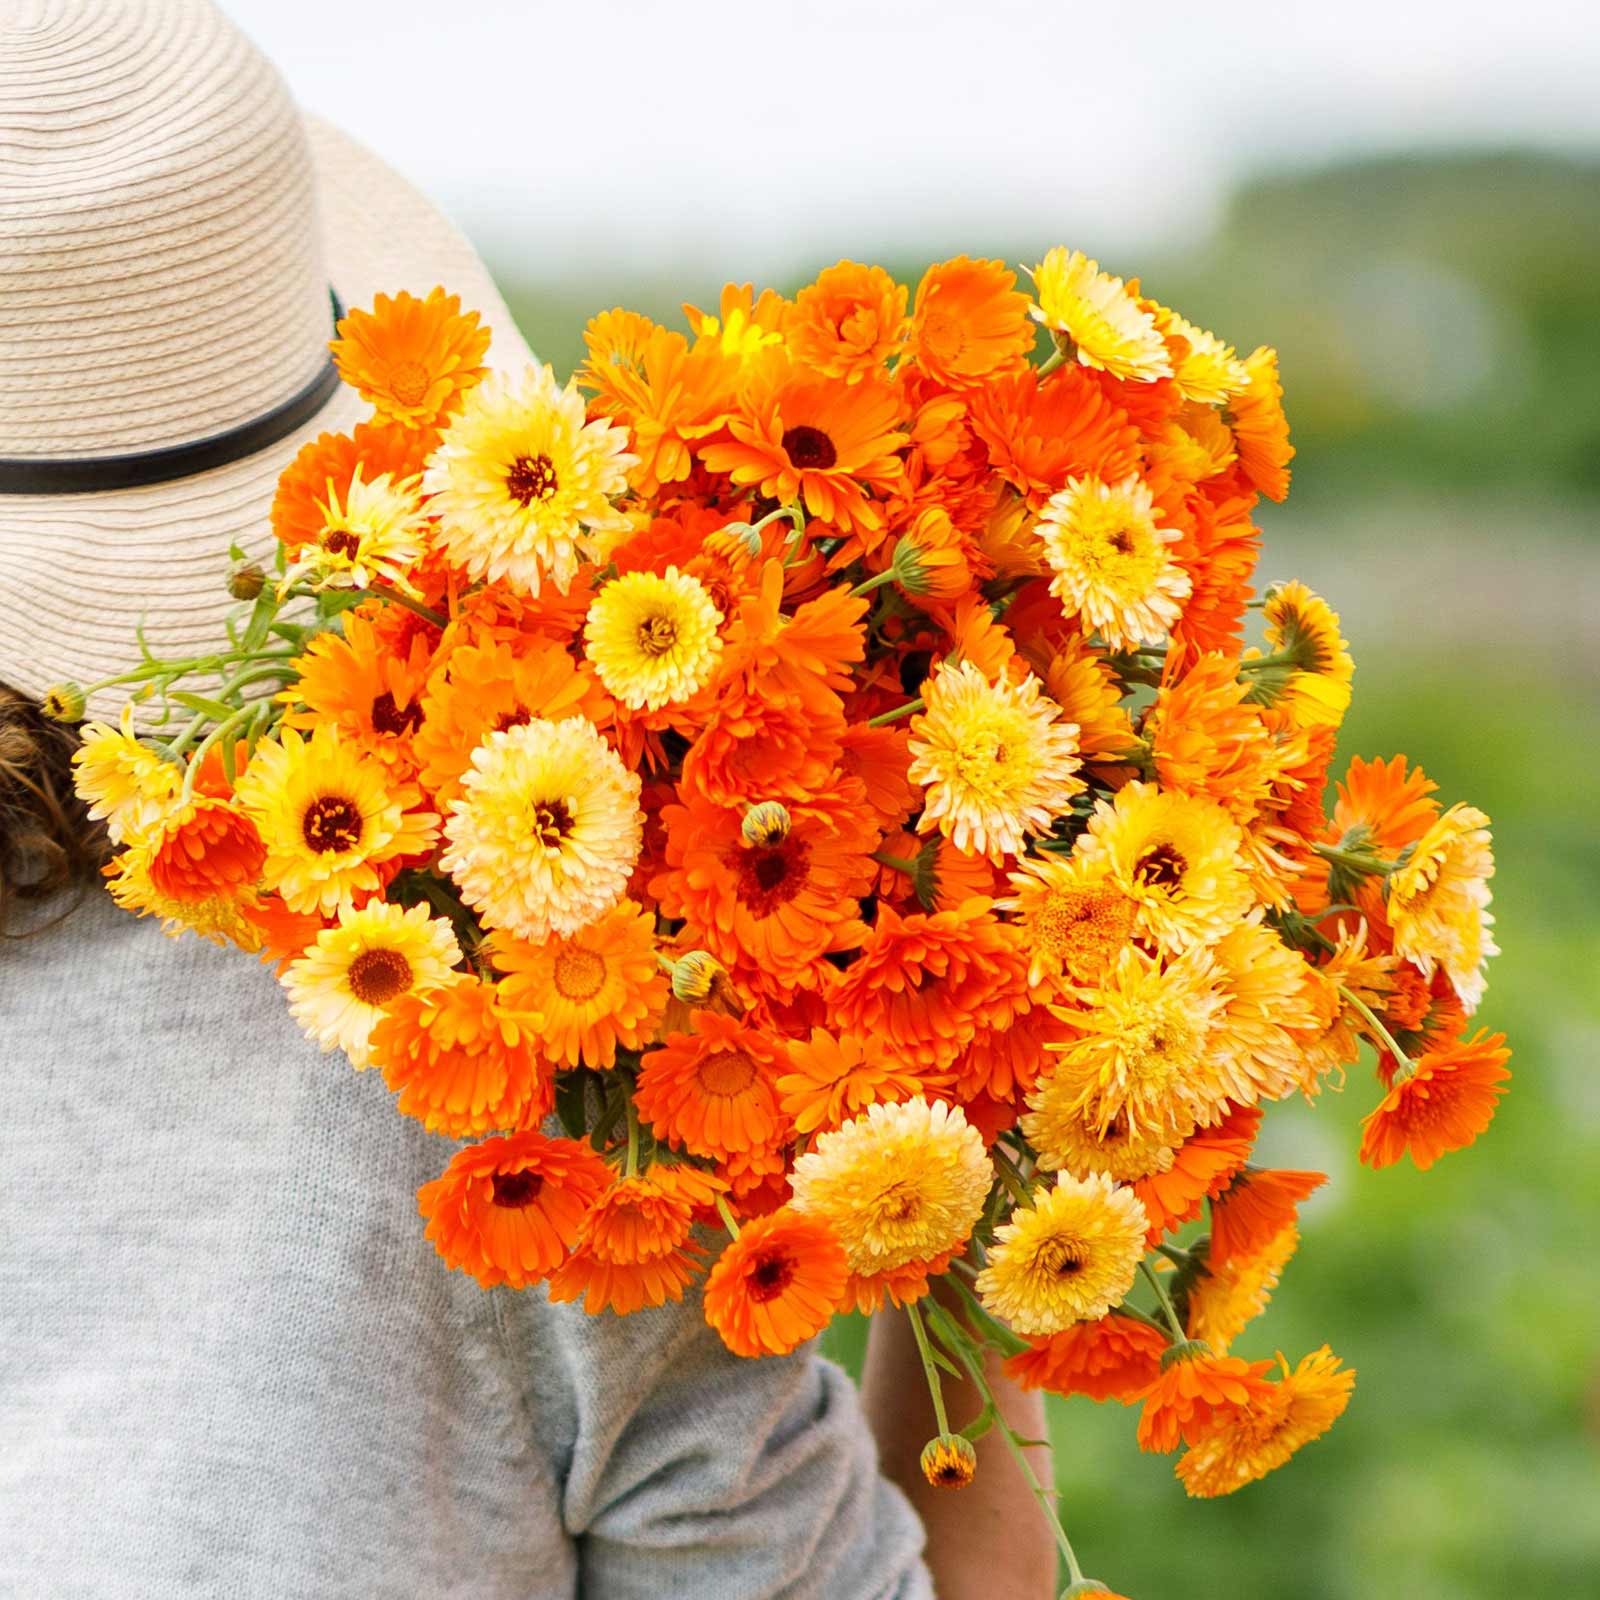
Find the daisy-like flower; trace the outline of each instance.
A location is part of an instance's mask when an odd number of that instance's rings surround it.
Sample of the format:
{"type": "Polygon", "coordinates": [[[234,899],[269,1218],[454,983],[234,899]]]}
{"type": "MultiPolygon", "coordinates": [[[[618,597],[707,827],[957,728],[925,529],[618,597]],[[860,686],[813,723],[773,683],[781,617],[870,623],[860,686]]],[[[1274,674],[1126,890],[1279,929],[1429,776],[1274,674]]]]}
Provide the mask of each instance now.
{"type": "Polygon", "coordinates": [[[1152,1223],[1146,1242],[1154,1247],[1163,1236],[1199,1216],[1206,1199],[1218,1196],[1249,1159],[1262,1118],[1262,1111],[1254,1106],[1230,1106],[1218,1121],[1190,1135],[1176,1150],[1171,1165],[1133,1183],[1152,1223]]]}
{"type": "Polygon", "coordinates": [[[1226,346],[1213,334],[1188,321],[1176,312],[1148,301],[1145,306],[1152,314],[1165,342],[1176,386],[1185,399],[1206,407],[1219,406],[1248,385],[1249,377],[1245,364],[1238,359],[1232,347],[1226,346]]]}
{"type": "Polygon", "coordinates": [[[341,1047],[359,1070],[370,1065],[369,1036],[387,1007],[407,993],[426,991],[447,982],[462,955],[448,920],[431,917],[425,904],[406,908],[376,900],[361,909],[342,911],[338,924],[321,932],[304,956],[291,963],[281,980],[289,995],[291,1014],[325,1052],[341,1047]]]}
{"type": "Polygon", "coordinates": [[[820,1135],[813,1149],[795,1161],[792,1180],[795,1209],[827,1219],[843,1244],[852,1273],[865,1278],[945,1257],[964,1243],[982,1211],[994,1175],[981,1138],[960,1110],[942,1102],[916,1098],[894,1104],[876,1104],[839,1130],[820,1135]]]}
{"type": "Polygon", "coordinates": [[[1082,1179],[1061,1173],[1054,1187],[1037,1192],[1031,1206],[1018,1205],[996,1230],[986,1266],[976,1279],[976,1289],[985,1307],[1025,1335],[1050,1335],[1078,1321],[1101,1317],[1126,1296],[1143,1257],[1147,1219],[1141,1203],[1131,1191],[1096,1173],[1082,1179]]]}
{"type": "Polygon", "coordinates": [[[960,850],[986,854],[995,863],[1022,851],[1028,834],[1045,832],[1086,786],[1078,776],[1077,726],[1057,721],[1059,709],[1043,695],[1038,679],[1030,675],[1019,685],[1004,678],[992,684],[975,663],[964,660],[957,664],[944,663],[924,686],[925,711],[910,722],[910,779],[926,788],[920,831],[940,830],[960,850]]]}
{"type": "Polygon", "coordinates": [[[1322,599],[1298,581],[1275,586],[1265,597],[1263,616],[1270,655],[1264,659],[1256,649],[1244,651],[1244,661],[1269,660],[1275,665],[1252,670],[1259,693],[1288,715],[1296,728],[1338,727],[1350,703],[1354,663],[1341,633],[1339,615],[1322,599]]]}
{"type": "Polygon", "coordinates": [[[425,1233],[449,1267],[469,1273],[486,1289],[503,1283],[518,1289],[544,1280],[561,1265],[577,1240],[586,1214],[613,1178],[610,1170],[586,1142],[551,1138],[530,1130],[473,1144],[454,1156],[442,1176],[420,1188],[417,1198],[419,1213],[429,1222],[425,1233]]]}
{"type": "Polygon", "coordinates": [[[1240,467],[1251,487],[1278,503],[1286,498],[1290,483],[1289,463],[1295,455],[1282,405],[1283,392],[1279,377],[1276,351],[1266,346],[1259,347],[1243,361],[1247,381],[1245,387],[1231,396],[1223,419],[1231,426],[1240,467]]]}
{"type": "Polygon", "coordinates": [[[1139,1398],[1144,1402],[1136,1436],[1141,1450],[1168,1454],[1181,1444],[1197,1445],[1252,1403],[1269,1397],[1273,1386],[1262,1375],[1270,1369],[1270,1361],[1247,1362],[1239,1358],[1213,1354],[1202,1341],[1171,1346],[1162,1358],[1160,1373],[1139,1398]]]}
{"type": "Polygon", "coordinates": [[[610,426],[604,419],[586,422],[584,401],[574,384],[560,389],[549,366],[535,363],[518,379],[497,372],[473,390],[449,427],[423,478],[430,514],[440,519],[438,545],[473,577],[499,580],[535,596],[547,577],[562,594],[570,587],[581,561],[597,557],[629,524],[610,502],[626,488],[628,469],[635,464],[626,430],[610,426]]]}
{"type": "Polygon", "coordinates": [[[280,589],[303,579],[316,588],[369,588],[380,581],[415,597],[417,591],[408,574],[425,552],[427,521],[417,496],[418,479],[394,480],[385,473],[367,482],[359,465],[343,492],[330,479],[322,505],[323,523],[318,539],[294,547],[280,589]]]}
{"type": "Polygon", "coordinates": [[[1511,1054],[1504,1046],[1505,1036],[1480,1030],[1472,1039],[1455,1040],[1426,1052],[1410,1075],[1396,1081],[1379,1107],[1364,1120],[1360,1160],[1375,1169],[1393,1165],[1408,1153],[1419,1170],[1428,1170],[1442,1155],[1468,1146],[1488,1127],[1511,1075],[1505,1065],[1511,1054]]]}
{"type": "Polygon", "coordinates": [[[1054,247],[1032,274],[1038,303],[1030,314],[1053,332],[1067,336],[1080,363],[1125,379],[1150,380],[1171,376],[1172,370],[1168,349],[1155,320],[1119,278],[1100,271],[1098,263],[1079,252],[1054,247]]]}
{"type": "Polygon", "coordinates": [[[1073,478],[1044,505],[1037,528],[1053,573],[1050,587],[1068,616],[1077,616],[1115,649],[1163,642],[1179,618],[1192,586],[1190,577],[1174,559],[1171,548],[1182,537],[1178,530],[1158,525],[1149,487],[1136,476],[1109,483],[1093,475],[1073,478]]]}
{"type": "Polygon", "coordinates": [[[1063,1396],[1082,1394],[1097,1402],[1113,1400],[1130,1405],[1159,1375],[1160,1359],[1169,1343],[1162,1331],[1114,1311],[1101,1318],[1075,1323],[1055,1334],[1030,1340],[1030,1349],[1006,1359],[1005,1372],[1027,1390],[1042,1388],[1063,1396]]]}
{"type": "Polygon", "coordinates": [[[1318,1086],[1304,1049],[1305,1036],[1318,1030],[1321,1018],[1320,994],[1306,960],[1252,913],[1253,920],[1242,922],[1209,947],[1218,972],[1218,984],[1224,1003],[1217,1017],[1214,1038],[1218,1073],[1230,1098],[1246,1104],[1261,1099],[1280,1099],[1298,1089],[1313,1093],[1318,1086]]]}
{"type": "Polygon", "coordinates": [[[632,900],[626,900],[595,921],[565,936],[555,935],[539,943],[527,943],[502,932],[488,946],[496,968],[505,975],[500,987],[508,1005],[539,1015],[536,1048],[553,1066],[607,1068],[614,1064],[618,1046],[637,1050],[649,1042],[667,1001],[668,981],[656,958],[655,917],[632,900]]]}
{"type": "Polygon", "coordinates": [[[1246,1165],[1212,1201],[1208,1264],[1215,1270],[1256,1257],[1284,1232],[1296,1226],[1299,1204],[1327,1180],[1324,1173],[1301,1170],[1272,1170],[1246,1165]]]}
{"type": "Polygon", "coordinates": [[[148,836],[148,872],[156,893],[177,902],[191,903],[249,891],[258,883],[267,852],[255,824],[228,802],[206,796],[199,796],[174,808],[148,836]]]}
{"type": "Polygon", "coordinates": [[[370,1063],[381,1068],[388,1087],[397,1092],[400,1113],[421,1120],[430,1131],[456,1138],[477,1136],[490,1130],[537,1124],[553,1104],[554,1078],[539,1071],[540,1019],[515,1007],[499,987],[466,973],[453,973],[447,981],[427,989],[412,989],[397,996],[375,1022],[368,1040],[370,1063]]]}
{"type": "Polygon", "coordinates": [[[1191,1497],[1212,1497],[1230,1493],[1282,1465],[1302,1446],[1324,1435],[1346,1408],[1357,1376],[1353,1369],[1343,1369],[1327,1345],[1302,1360],[1292,1372],[1280,1354],[1283,1377],[1255,1393],[1190,1448],[1178,1462],[1175,1470],[1191,1497]]]}
{"type": "Polygon", "coordinates": [[[370,485],[385,476],[394,484],[419,476],[437,436],[430,431],[362,422],[349,434],[325,432],[302,447],[279,479],[270,514],[272,528],[291,560],[301,546],[319,544],[327,522],[326,511],[330,483],[343,491],[358,474],[370,485]]]}
{"type": "Polygon", "coordinates": [[[1048,979],[1064,977],[1079,983],[1096,983],[1130,940],[1135,922],[1135,903],[1099,873],[1085,868],[1083,862],[1053,854],[1021,858],[1009,876],[1010,896],[996,903],[1011,912],[1030,955],[1029,982],[1036,985],[1048,979]]]}
{"type": "Polygon", "coordinates": [[[392,297],[379,292],[370,311],[354,308],[339,322],[332,350],[340,374],[383,418],[409,428],[427,427],[459,406],[461,397],[481,379],[491,335],[475,311],[462,314],[460,299],[436,286],[424,300],[404,291],[392,297]]]}
{"type": "Polygon", "coordinates": [[[1169,793],[1152,784],[1134,781],[1120,788],[1111,802],[1099,801],[1073,854],[1086,868],[1099,871],[1135,904],[1135,934],[1173,950],[1216,940],[1244,917],[1253,902],[1252,891],[1239,859],[1243,835],[1221,806],[1208,798],[1169,793]]]}
{"type": "Polygon", "coordinates": [[[582,1298],[587,1315],[611,1309],[622,1315],[680,1299],[703,1260],[704,1252],[690,1237],[695,1208],[709,1203],[725,1186],[720,1179],[692,1168],[654,1164],[638,1176],[617,1178],[592,1206],[581,1225],[570,1257],[550,1281],[549,1296],[556,1303],[582,1298]]]}
{"type": "Polygon", "coordinates": [[[537,943],[555,934],[571,934],[611,909],[622,898],[642,842],[643,815],[639,807],[640,782],[586,719],[573,717],[560,721],[537,720],[492,733],[477,749],[444,829],[447,846],[440,860],[468,901],[492,925],[537,943]]]}
{"type": "Polygon", "coordinates": [[[615,698],[632,709],[654,709],[688,699],[709,680],[721,651],[721,614],[700,581],[671,566],[663,575],[643,571],[624,574],[604,586],[590,608],[584,632],[586,653],[602,683],[615,698]]]}
{"type": "Polygon", "coordinates": [[[131,704],[124,706],[118,728],[97,721],[84,724],[72,759],[75,791],[86,804],[91,820],[104,820],[110,840],[118,845],[142,839],[176,805],[183,783],[183,771],[138,740],[133,733],[131,704]]]}
{"type": "Polygon", "coordinates": [[[248,952],[258,951],[263,944],[262,931],[253,917],[257,899],[253,886],[225,886],[205,895],[186,894],[182,899],[162,892],[151,879],[152,845],[147,841],[134,843],[106,865],[108,889],[114,901],[127,912],[158,917],[164,932],[173,938],[188,931],[219,945],[235,945],[248,952]]]}
{"type": "Polygon", "coordinates": [[[785,339],[792,354],[818,372],[852,385],[878,372],[898,347],[905,332],[908,291],[880,267],[842,261],[820,273],[816,281],[798,292],[785,323],[785,339]]]}
{"type": "Polygon", "coordinates": [[[911,358],[936,381],[954,389],[969,389],[1000,373],[1019,370],[1034,341],[1028,297],[1015,288],[1016,275],[1001,262],[960,256],[929,268],[917,287],[909,341],[911,358]]]}
{"type": "Polygon", "coordinates": [[[1188,1288],[1186,1299],[1186,1329],[1190,1338],[1203,1341],[1219,1354],[1225,1355],[1236,1336],[1265,1309],[1287,1263],[1298,1245],[1298,1230],[1291,1224],[1267,1240],[1260,1250],[1248,1258],[1221,1265],[1209,1258],[1188,1288]]]}
{"type": "Polygon", "coordinates": [[[1205,950],[1194,949],[1177,958],[1153,957],[1130,945],[1098,986],[1073,994],[1082,1008],[1060,1013],[1077,1034],[1072,1040],[1052,1047],[1058,1057],[1053,1071],[1044,1075],[1030,1097],[1042,1131],[1055,1132],[1071,1111],[1092,1111],[1095,1131],[1104,1134],[1120,1114],[1130,1134],[1176,1144],[1194,1125],[1215,1119],[1227,1096],[1214,1065],[1213,1035],[1222,1003],[1214,966],[1205,950]]]}
{"type": "Polygon", "coordinates": [[[663,1046],[644,1055],[635,1095],[637,1109],[659,1137],[677,1143],[694,1154],[720,1159],[775,1145],[785,1131],[774,1085],[785,1060],[781,1041],[764,1028],[747,1027],[734,1019],[701,1010],[693,1016],[693,1033],[670,1033],[663,1046]]]}
{"type": "Polygon", "coordinates": [[[1041,1170],[1068,1172],[1082,1177],[1095,1172],[1122,1181],[1135,1181],[1170,1169],[1177,1149],[1192,1127],[1192,1119],[1176,1108],[1172,1119],[1154,1127],[1137,1125],[1119,1108],[1103,1121],[1098,1094],[1085,1100],[1083,1076],[1074,1070],[1060,1071],[1045,1069],[1027,1093],[1028,1110],[1020,1117],[1020,1126],[1037,1155],[1041,1170]]]}
{"type": "Polygon", "coordinates": [[[282,730],[278,739],[260,741],[237,785],[237,802],[256,824],[267,850],[264,876],[292,911],[333,913],[351,906],[356,895],[374,893],[384,884],[379,869],[398,857],[425,856],[436,838],[438,818],[418,809],[423,796],[414,786],[396,783],[382,764],[360,758],[331,726],[321,726],[307,739],[291,728],[282,730]]]}
{"type": "Polygon", "coordinates": [[[1488,816],[1475,808],[1458,802],[1437,818],[1388,880],[1387,909],[1396,955],[1415,964],[1427,978],[1441,967],[1469,1014],[1476,1009],[1486,988],[1485,961],[1499,952],[1489,933],[1494,919],[1487,909],[1491,899],[1488,881],[1495,873],[1488,816]]]}
{"type": "Polygon", "coordinates": [[[813,1027],[808,1040],[794,1039],[787,1041],[788,1069],[776,1082],[781,1108],[798,1133],[809,1134],[821,1129],[835,1129],[875,1102],[907,1100],[922,1088],[920,1076],[867,1041],[849,1033],[835,1034],[813,1027]]]}
{"type": "Polygon", "coordinates": [[[788,1353],[826,1327],[843,1293],[848,1274],[845,1252],[826,1221],[786,1207],[746,1222],[709,1272],[702,1296],[706,1319],[733,1353],[747,1357],[788,1353]]]}

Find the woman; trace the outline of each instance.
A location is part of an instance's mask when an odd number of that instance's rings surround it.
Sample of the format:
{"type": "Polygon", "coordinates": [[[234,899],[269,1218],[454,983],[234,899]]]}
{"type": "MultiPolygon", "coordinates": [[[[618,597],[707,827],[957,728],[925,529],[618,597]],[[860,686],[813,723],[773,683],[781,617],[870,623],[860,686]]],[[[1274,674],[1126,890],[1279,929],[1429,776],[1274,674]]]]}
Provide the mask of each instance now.
{"type": "MultiPolygon", "coordinates": [[[[480,262],[422,198],[330,127],[302,123],[273,71],[204,0],[12,0],[0,21],[0,683],[0,1233],[0,1593],[24,1596],[318,1595],[919,1597],[987,1593],[1048,1594],[1054,1562],[1018,1478],[986,1442],[977,1486],[930,1511],[928,1544],[904,1496],[882,1478],[854,1390],[812,1355],[753,1363],[729,1356],[692,1303],[618,1319],[476,1285],[441,1268],[417,1227],[412,1195],[440,1164],[435,1142],[392,1111],[377,1082],[337,1068],[300,1038],[264,968],[116,912],[92,883],[102,846],[69,792],[70,736],[42,716],[37,698],[52,682],[94,680],[123,667],[137,623],[168,657],[203,651],[228,604],[220,576],[230,541],[259,552],[275,477],[306,439],[356,420],[326,364],[331,305],[443,282],[486,317],[502,366],[528,357],[480,262]]],[[[871,1353],[868,1406],[902,1476],[932,1428],[909,1343],[891,1333],[871,1353]]],[[[1038,1434],[1038,1413],[1017,1398],[1016,1425],[1038,1434]]]]}

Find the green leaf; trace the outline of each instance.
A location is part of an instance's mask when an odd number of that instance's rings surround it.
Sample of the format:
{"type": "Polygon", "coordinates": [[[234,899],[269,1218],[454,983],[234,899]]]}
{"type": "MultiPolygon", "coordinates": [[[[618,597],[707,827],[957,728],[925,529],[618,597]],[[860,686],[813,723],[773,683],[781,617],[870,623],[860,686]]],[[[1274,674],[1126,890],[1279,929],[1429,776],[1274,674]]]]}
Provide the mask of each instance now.
{"type": "Polygon", "coordinates": [[[369,597],[365,591],[357,589],[345,590],[328,589],[318,594],[316,602],[317,615],[324,618],[335,617],[362,604],[369,597]]]}
{"type": "Polygon", "coordinates": [[[238,708],[221,701],[209,698],[185,691],[172,690],[168,697],[189,710],[206,716],[220,722],[226,720],[234,715],[238,708]]]}
{"type": "Polygon", "coordinates": [[[253,604],[246,629],[241,642],[241,649],[247,653],[257,651],[266,640],[276,612],[276,600],[270,588],[263,591],[253,604]]]}
{"type": "Polygon", "coordinates": [[[555,1110],[563,1130],[570,1139],[583,1139],[587,1128],[587,1089],[591,1074],[584,1071],[573,1071],[558,1075],[555,1094],[555,1110]]]}

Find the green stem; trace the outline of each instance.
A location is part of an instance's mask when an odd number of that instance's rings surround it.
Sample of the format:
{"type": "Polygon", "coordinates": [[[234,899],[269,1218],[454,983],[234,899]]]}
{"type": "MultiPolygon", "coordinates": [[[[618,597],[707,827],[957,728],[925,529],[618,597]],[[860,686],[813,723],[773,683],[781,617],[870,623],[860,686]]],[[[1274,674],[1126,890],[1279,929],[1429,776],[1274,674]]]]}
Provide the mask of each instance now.
{"type": "Polygon", "coordinates": [[[1036,376],[1041,379],[1061,366],[1065,360],[1065,352],[1059,345],[1052,353],[1036,370],[1036,376]]]}
{"type": "Polygon", "coordinates": [[[1394,866],[1383,861],[1368,849],[1349,850],[1336,846],[1318,843],[1312,846],[1313,852],[1329,863],[1341,867],[1360,876],[1378,875],[1386,877],[1394,870],[1394,866]]]}
{"type": "Polygon", "coordinates": [[[1386,1026],[1362,1000],[1346,987],[1341,985],[1337,987],[1337,994],[1364,1019],[1400,1064],[1402,1075],[1409,1076],[1415,1069],[1415,1064],[1400,1047],[1386,1026]]]}
{"type": "Polygon", "coordinates": [[[1179,1343],[1186,1342],[1187,1336],[1181,1326],[1172,1302],[1164,1285],[1150,1267],[1147,1261],[1140,1262],[1140,1270],[1155,1293],[1166,1320],[1172,1338],[1179,1343]]]}
{"type": "Polygon", "coordinates": [[[737,1239],[739,1232],[738,1226],[724,1195],[718,1194],[715,1198],[715,1205],[731,1239],[737,1239]]]}
{"type": "Polygon", "coordinates": [[[636,1176],[638,1165],[640,1135],[638,1115],[630,1094],[625,1099],[625,1112],[627,1120],[627,1144],[624,1175],[630,1178],[636,1176]]]}
{"type": "Polygon", "coordinates": [[[851,596],[862,596],[871,592],[896,579],[899,575],[895,567],[892,565],[882,572],[864,580],[852,587],[849,592],[851,596]]]}
{"type": "Polygon", "coordinates": [[[922,698],[918,697],[901,706],[868,719],[866,726],[873,727],[886,725],[923,709],[925,704],[922,698]]]}
{"type": "Polygon", "coordinates": [[[1193,1258],[1190,1251],[1161,1242],[1154,1246],[1158,1251],[1177,1266],[1182,1267],[1188,1265],[1193,1258]]]}
{"type": "Polygon", "coordinates": [[[1028,1180],[997,1142],[990,1150],[1001,1181],[1016,1203],[1025,1206],[1032,1206],[1031,1187],[1028,1180]]]}
{"type": "Polygon", "coordinates": [[[1300,654],[1293,650],[1281,650],[1271,654],[1240,660],[1237,664],[1237,670],[1241,673],[1259,671],[1286,665],[1299,666],[1301,662],[1300,654]]]}
{"type": "Polygon", "coordinates": [[[372,596],[385,602],[399,605],[430,622],[441,629],[449,626],[449,617],[390,587],[373,584],[368,591],[372,596]]]}
{"type": "Polygon", "coordinates": [[[950,1432],[943,1399],[939,1374],[919,1309],[914,1301],[907,1301],[905,1308],[915,1338],[931,1397],[939,1434],[944,1435],[950,1432]]]}
{"type": "Polygon", "coordinates": [[[886,867],[909,877],[915,876],[917,866],[914,861],[882,852],[873,852],[869,858],[886,867]]]}

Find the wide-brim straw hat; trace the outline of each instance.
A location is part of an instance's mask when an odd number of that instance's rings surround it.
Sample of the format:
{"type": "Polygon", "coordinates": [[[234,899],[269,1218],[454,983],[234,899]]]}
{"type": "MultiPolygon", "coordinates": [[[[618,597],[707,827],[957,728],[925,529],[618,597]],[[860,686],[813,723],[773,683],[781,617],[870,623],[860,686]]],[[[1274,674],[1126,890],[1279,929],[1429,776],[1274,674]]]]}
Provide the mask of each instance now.
{"type": "MultiPolygon", "coordinates": [[[[515,368],[532,359],[482,261],[452,225],[411,185],[335,127],[300,115],[275,69],[207,0],[5,0],[0,7],[0,682],[31,696],[64,681],[88,684],[134,665],[140,625],[153,652],[168,657],[197,655],[222,642],[231,544],[270,560],[269,510],[279,475],[305,442],[364,420],[370,409],[328,369],[334,297],[345,307],[369,305],[378,292],[450,290],[492,328],[491,364],[515,368]]],[[[102,714],[122,697],[111,693],[90,702],[102,714]]]]}

